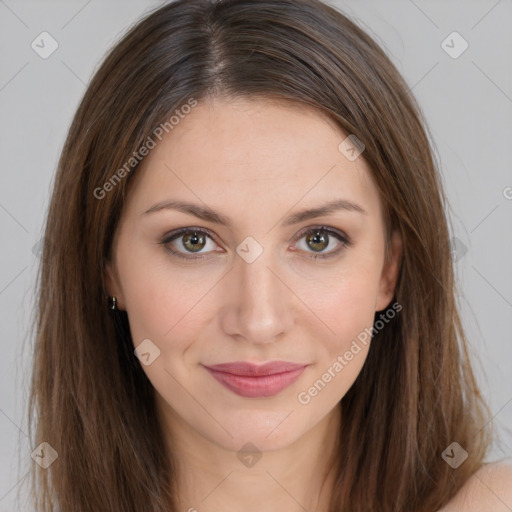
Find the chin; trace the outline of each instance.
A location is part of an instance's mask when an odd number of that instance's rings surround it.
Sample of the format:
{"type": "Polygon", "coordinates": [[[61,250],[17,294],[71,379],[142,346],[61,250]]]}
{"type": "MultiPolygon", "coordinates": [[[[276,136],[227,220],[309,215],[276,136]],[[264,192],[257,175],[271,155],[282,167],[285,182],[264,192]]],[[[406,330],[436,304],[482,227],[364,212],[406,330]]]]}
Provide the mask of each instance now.
{"type": "Polygon", "coordinates": [[[219,420],[221,424],[226,425],[231,437],[223,431],[223,436],[216,436],[215,441],[226,449],[238,452],[246,443],[252,443],[261,451],[271,451],[284,448],[294,443],[307,432],[309,425],[302,425],[297,423],[296,411],[291,407],[286,410],[274,411],[255,410],[249,411],[241,409],[235,413],[224,416],[224,420],[219,420]]]}

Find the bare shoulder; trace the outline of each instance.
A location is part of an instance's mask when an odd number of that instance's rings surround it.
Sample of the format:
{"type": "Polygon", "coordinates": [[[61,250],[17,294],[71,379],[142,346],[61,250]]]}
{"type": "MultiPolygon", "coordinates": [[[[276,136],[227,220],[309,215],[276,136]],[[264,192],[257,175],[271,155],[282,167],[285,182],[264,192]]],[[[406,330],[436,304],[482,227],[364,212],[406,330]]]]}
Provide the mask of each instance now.
{"type": "Polygon", "coordinates": [[[448,504],[438,512],[508,512],[512,511],[512,463],[505,463],[487,464],[474,474],[448,504]]]}

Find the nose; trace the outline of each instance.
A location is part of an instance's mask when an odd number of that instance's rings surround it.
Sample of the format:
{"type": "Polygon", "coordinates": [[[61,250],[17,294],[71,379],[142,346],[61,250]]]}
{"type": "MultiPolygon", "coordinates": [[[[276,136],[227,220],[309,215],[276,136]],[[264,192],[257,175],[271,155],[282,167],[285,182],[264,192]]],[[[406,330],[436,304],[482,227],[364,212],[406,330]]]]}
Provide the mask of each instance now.
{"type": "Polygon", "coordinates": [[[272,343],[276,341],[292,328],[294,316],[293,301],[297,300],[292,290],[286,285],[286,281],[279,270],[272,264],[273,256],[265,251],[256,260],[251,263],[246,262],[243,258],[237,256],[233,268],[226,277],[225,290],[226,299],[221,310],[221,325],[225,333],[239,340],[243,340],[258,344],[272,343]]]}

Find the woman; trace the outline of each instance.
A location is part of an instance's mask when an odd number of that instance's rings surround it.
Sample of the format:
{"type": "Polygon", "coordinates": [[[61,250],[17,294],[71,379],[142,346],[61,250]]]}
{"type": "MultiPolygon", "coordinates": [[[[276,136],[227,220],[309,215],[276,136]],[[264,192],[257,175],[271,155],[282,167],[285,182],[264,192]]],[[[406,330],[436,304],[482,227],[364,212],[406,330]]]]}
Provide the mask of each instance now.
{"type": "Polygon", "coordinates": [[[60,161],[48,216],[42,263],[31,403],[36,445],[42,443],[53,460],[33,473],[37,510],[108,511],[315,510],[319,512],[500,510],[510,504],[510,468],[483,464],[489,441],[486,411],[472,373],[456,305],[444,197],[419,108],[394,66],[372,39],[337,11],[315,0],[224,1],[190,0],[166,4],[135,25],[109,54],[91,82],[73,121],[60,161]]]}

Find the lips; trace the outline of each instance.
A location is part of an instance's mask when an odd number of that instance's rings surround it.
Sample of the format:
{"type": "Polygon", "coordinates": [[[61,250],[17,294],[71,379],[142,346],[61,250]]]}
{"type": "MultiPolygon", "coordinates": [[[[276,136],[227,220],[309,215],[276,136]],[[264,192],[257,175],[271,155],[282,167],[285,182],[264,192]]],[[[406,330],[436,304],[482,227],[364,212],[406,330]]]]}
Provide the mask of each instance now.
{"type": "Polygon", "coordinates": [[[273,375],[296,370],[304,367],[308,365],[281,361],[276,361],[260,365],[244,362],[233,362],[207,366],[210,370],[218,371],[235,375],[248,376],[262,376],[273,375]]]}
{"type": "Polygon", "coordinates": [[[240,396],[253,398],[274,396],[293,383],[302,373],[308,365],[282,361],[274,361],[260,365],[244,362],[234,362],[204,366],[215,379],[233,392],[240,396]]]}

